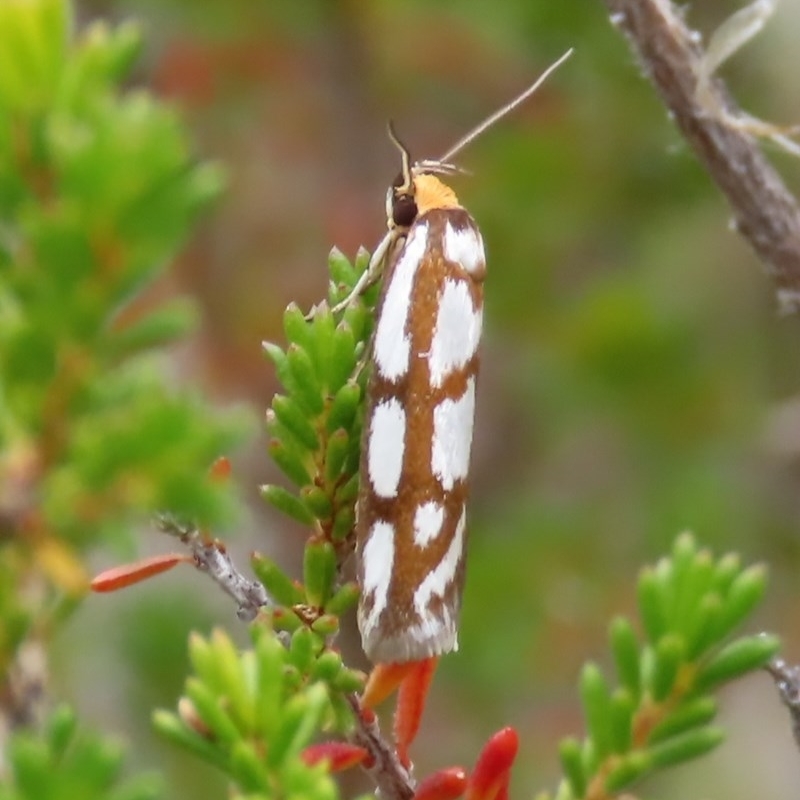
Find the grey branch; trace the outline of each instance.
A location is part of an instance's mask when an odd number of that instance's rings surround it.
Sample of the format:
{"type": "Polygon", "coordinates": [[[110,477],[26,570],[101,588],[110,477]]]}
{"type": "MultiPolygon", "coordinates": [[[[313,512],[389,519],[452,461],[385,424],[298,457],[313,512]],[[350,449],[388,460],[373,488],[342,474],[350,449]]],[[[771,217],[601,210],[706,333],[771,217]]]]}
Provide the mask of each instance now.
{"type": "Polygon", "coordinates": [[[735,229],[749,242],[776,285],[778,304],[782,312],[800,311],[800,207],[762,153],[755,139],[744,129],[730,122],[743,116],[719,79],[710,77],[705,85],[707,72],[697,34],[688,29],[679,13],[669,0],[602,0],[610,11],[612,23],[625,33],[645,75],[654,85],[679,129],[714,181],[726,196],[733,212],[735,229]]]}
{"type": "Polygon", "coordinates": [[[356,722],[356,730],[353,736],[354,743],[366,749],[372,758],[372,765],[364,770],[370,775],[378,789],[381,800],[410,800],[414,795],[415,787],[412,777],[400,762],[395,752],[383,738],[376,721],[369,722],[364,717],[358,697],[354,695],[348,695],[347,700],[353,711],[356,722]]]}
{"type": "Polygon", "coordinates": [[[10,766],[7,759],[9,738],[15,731],[25,728],[41,730],[47,713],[51,710],[47,691],[48,681],[47,659],[42,642],[35,638],[29,638],[17,648],[13,659],[0,683],[0,782],[8,779],[10,766]]]}
{"type": "Polygon", "coordinates": [[[800,666],[789,666],[781,659],[775,659],[767,665],[766,669],[773,678],[782,700],[789,712],[791,720],[793,733],[796,743],[800,748],[800,666]]]}
{"type": "Polygon", "coordinates": [[[237,603],[237,616],[243,621],[253,621],[262,607],[274,605],[263,585],[257,581],[248,579],[238,570],[223,544],[204,535],[192,526],[184,526],[168,515],[161,515],[158,520],[159,526],[163,532],[176,536],[191,549],[196,568],[205,572],[237,603]]]}

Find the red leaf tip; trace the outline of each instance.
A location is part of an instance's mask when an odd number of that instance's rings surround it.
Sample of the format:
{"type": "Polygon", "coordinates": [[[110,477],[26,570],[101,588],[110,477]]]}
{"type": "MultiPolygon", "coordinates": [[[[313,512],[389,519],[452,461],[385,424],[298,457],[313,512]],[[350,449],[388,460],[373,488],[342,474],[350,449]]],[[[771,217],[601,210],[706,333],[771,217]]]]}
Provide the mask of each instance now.
{"type": "Polygon", "coordinates": [[[171,569],[180,563],[192,563],[193,559],[191,555],[184,553],[166,553],[139,560],[136,562],[111,568],[102,572],[93,578],[90,584],[91,590],[97,592],[109,592],[124,588],[171,569]]]}
{"type": "Polygon", "coordinates": [[[460,767],[452,767],[437,771],[419,783],[415,793],[413,800],[456,800],[464,794],[468,781],[466,770],[460,767]]]}
{"type": "Polygon", "coordinates": [[[330,772],[336,772],[346,770],[364,762],[369,756],[368,751],[359,746],[344,742],[325,742],[307,747],[300,756],[307,765],[312,766],[323,761],[328,761],[330,772]]]}
{"type": "Polygon", "coordinates": [[[518,751],[519,741],[515,729],[507,726],[491,736],[481,752],[469,781],[467,792],[467,800],[506,800],[511,769],[518,751]]]}

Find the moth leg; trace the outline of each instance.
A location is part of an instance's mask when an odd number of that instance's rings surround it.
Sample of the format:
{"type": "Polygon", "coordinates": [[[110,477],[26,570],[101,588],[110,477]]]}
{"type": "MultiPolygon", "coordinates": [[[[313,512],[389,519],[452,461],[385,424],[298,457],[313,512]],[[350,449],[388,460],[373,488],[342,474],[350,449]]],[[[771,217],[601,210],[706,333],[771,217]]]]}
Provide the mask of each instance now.
{"type": "Polygon", "coordinates": [[[359,277],[355,285],[349,294],[331,309],[334,314],[340,313],[353,304],[355,300],[371,286],[380,279],[389,251],[397,237],[395,231],[389,231],[383,238],[372,254],[368,266],[359,277]]]}

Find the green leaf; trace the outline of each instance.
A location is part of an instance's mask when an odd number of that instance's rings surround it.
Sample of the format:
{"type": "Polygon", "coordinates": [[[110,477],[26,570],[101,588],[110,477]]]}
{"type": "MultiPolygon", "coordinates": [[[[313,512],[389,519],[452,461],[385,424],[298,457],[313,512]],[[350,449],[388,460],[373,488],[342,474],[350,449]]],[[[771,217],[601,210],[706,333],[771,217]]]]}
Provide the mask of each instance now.
{"type": "Polygon", "coordinates": [[[323,520],[329,519],[333,511],[333,507],[331,499],[328,493],[323,489],[317,486],[304,486],[300,491],[301,499],[312,513],[316,519],[323,520]]]}
{"type": "Polygon", "coordinates": [[[103,342],[104,356],[110,360],[117,360],[137,354],[145,350],[163,346],[184,337],[196,328],[199,316],[195,303],[182,298],[171,301],[169,305],[158,309],[138,321],[123,328],[108,333],[103,342]]]}
{"type": "Polygon", "coordinates": [[[210,643],[205,637],[194,631],[189,634],[188,650],[190,662],[195,673],[202,681],[210,685],[216,685],[217,677],[217,672],[214,653],[210,643]]]}
{"type": "Polygon", "coordinates": [[[56,759],[61,758],[75,735],[77,728],[77,719],[73,710],[62,703],[55,709],[47,721],[47,737],[49,748],[56,759]]]}
{"type": "Polygon", "coordinates": [[[712,579],[713,588],[722,596],[726,596],[733,582],[742,571],[740,555],[734,553],[728,553],[717,561],[712,579]]]}
{"type": "Polygon", "coordinates": [[[363,691],[366,678],[363,672],[347,668],[343,668],[333,681],[332,685],[335,690],[346,694],[363,691]]]}
{"type": "Polygon", "coordinates": [[[268,452],[276,464],[289,479],[298,486],[304,486],[312,483],[310,472],[307,468],[302,456],[294,450],[287,447],[285,443],[273,438],[268,444],[268,452]]]}
{"type": "Polygon", "coordinates": [[[153,714],[152,719],[154,727],[160,734],[173,743],[191,752],[201,760],[213,765],[225,772],[229,772],[229,763],[225,752],[208,739],[201,736],[196,732],[190,729],[173,713],[163,710],[156,710],[153,714]]]}
{"type": "Polygon", "coordinates": [[[271,631],[260,628],[254,631],[254,648],[258,672],[256,689],[255,732],[268,742],[275,735],[280,723],[284,687],[283,672],[286,655],[285,649],[271,631]]]}
{"type": "Polygon", "coordinates": [[[307,350],[297,344],[291,343],[286,353],[289,371],[293,380],[292,385],[287,387],[296,401],[309,413],[315,415],[321,414],[324,409],[324,401],[321,383],[312,360],[307,350]]]}
{"type": "Polygon", "coordinates": [[[241,789],[247,792],[269,793],[271,787],[268,773],[259,755],[256,751],[253,743],[245,740],[239,740],[233,744],[230,756],[230,771],[234,779],[241,789]]]}
{"type": "Polygon", "coordinates": [[[309,451],[314,452],[319,449],[320,443],[316,432],[305,411],[291,398],[281,395],[276,395],[272,402],[272,410],[279,421],[290,431],[300,444],[309,451]]]}
{"type": "Polygon", "coordinates": [[[309,351],[318,376],[326,394],[336,390],[341,383],[337,378],[337,370],[333,363],[334,355],[335,322],[332,312],[326,303],[321,303],[315,310],[312,322],[312,332],[313,336],[309,351]],[[332,385],[332,379],[337,381],[338,385],[332,385]]]}
{"type": "Polygon", "coordinates": [[[687,628],[687,660],[694,661],[700,657],[711,647],[717,644],[720,640],[719,632],[720,628],[720,621],[723,609],[722,601],[718,593],[710,592],[703,597],[698,605],[694,610],[687,628]]]}
{"type": "Polygon", "coordinates": [[[279,345],[266,341],[262,341],[262,349],[265,355],[267,355],[274,364],[279,379],[284,386],[287,385],[285,378],[289,375],[288,360],[285,352],[279,345]]]}
{"type": "Polygon", "coordinates": [[[717,703],[713,697],[703,696],[685,702],[669,714],[653,728],[648,738],[648,743],[655,744],[697,727],[706,725],[715,717],[717,710],[717,703]]]}
{"type": "Polygon", "coordinates": [[[667,634],[660,639],[653,650],[654,658],[650,682],[650,686],[653,697],[658,703],[665,700],[672,692],[680,666],[684,662],[686,654],[685,645],[682,638],[675,634],[667,634]]]}
{"type": "MultiPolygon", "coordinates": [[[[346,695],[355,692],[360,692],[364,690],[364,680],[354,688],[346,688],[335,686],[336,691],[330,692],[331,708],[331,715],[333,719],[330,725],[332,730],[345,734],[349,734],[353,729],[353,710],[350,706],[347,701],[346,695]]],[[[353,670],[342,670],[343,674],[353,670]]]]}
{"type": "Polygon", "coordinates": [[[339,631],[340,626],[338,616],[330,614],[323,614],[311,623],[311,629],[320,636],[327,637],[335,636],[339,631]]]}
{"type": "Polygon", "coordinates": [[[600,766],[601,759],[596,749],[594,740],[590,734],[584,740],[581,750],[581,754],[584,772],[587,776],[596,773],[600,766]]]}
{"type": "Polygon", "coordinates": [[[671,613],[674,630],[686,635],[687,627],[691,625],[695,610],[709,589],[712,582],[714,562],[709,550],[697,550],[693,538],[685,533],[678,540],[674,551],[684,560],[676,562],[674,581],[675,603],[671,613]]]}
{"type": "Polygon", "coordinates": [[[347,539],[353,532],[355,525],[355,511],[353,506],[349,505],[341,508],[337,511],[333,524],[331,532],[331,537],[334,542],[341,542],[347,539]]]}
{"type": "Polygon", "coordinates": [[[278,607],[272,610],[271,619],[272,625],[276,631],[293,633],[301,627],[305,625],[304,621],[290,608],[282,607],[278,607]]]}
{"type": "Polygon", "coordinates": [[[304,579],[306,591],[306,602],[314,608],[324,608],[332,593],[337,572],[337,559],[335,549],[331,543],[323,539],[310,539],[306,545],[304,555],[304,579]]]}
{"type": "Polygon", "coordinates": [[[763,598],[766,589],[767,571],[763,565],[755,565],[748,568],[735,577],[731,584],[723,602],[723,609],[716,629],[718,640],[723,638],[735,629],[763,598]]]}
{"type": "Polygon", "coordinates": [[[243,730],[247,730],[251,727],[252,719],[251,687],[246,680],[242,655],[227,633],[220,628],[215,628],[211,634],[211,643],[214,656],[214,664],[219,677],[218,690],[228,698],[228,710],[235,721],[243,730]]]}
{"type": "Polygon", "coordinates": [[[342,655],[334,650],[325,650],[316,660],[313,665],[311,673],[311,677],[315,680],[325,681],[329,683],[337,677],[343,668],[342,655]]]}
{"type": "Polygon", "coordinates": [[[698,671],[695,683],[695,692],[705,694],[721,684],[731,681],[766,664],[780,649],[780,640],[775,636],[767,634],[761,634],[736,640],[724,648],[698,671]]]}
{"type": "Polygon", "coordinates": [[[625,617],[616,617],[612,622],[610,628],[610,642],[619,680],[628,691],[632,697],[638,700],[641,692],[641,681],[639,651],[639,644],[631,623],[625,617]]]}
{"type": "Polygon", "coordinates": [[[357,582],[353,581],[344,584],[337,590],[325,606],[325,612],[335,615],[340,616],[354,606],[357,602],[360,594],[360,590],[357,582]]]}
{"type": "Polygon", "coordinates": [[[350,328],[353,332],[356,342],[361,343],[356,349],[356,357],[359,358],[362,354],[366,346],[366,342],[370,333],[372,322],[372,313],[360,303],[351,306],[346,309],[344,313],[343,320],[350,328]]]}
{"type": "Polygon", "coordinates": [[[698,554],[696,544],[693,535],[688,532],[683,532],[677,536],[673,544],[671,556],[668,562],[670,565],[670,573],[673,580],[680,581],[689,573],[693,570],[695,561],[698,554]]]}
{"type": "Polygon", "coordinates": [[[295,632],[292,636],[289,652],[289,661],[298,669],[301,674],[307,674],[310,670],[313,663],[321,647],[320,638],[307,627],[302,627],[295,632]]]}
{"type": "Polygon", "coordinates": [[[334,247],[330,251],[328,259],[328,267],[332,280],[337,284],[343,285],[346,294],[354,286],[357,281],[359,273],[351,264],[347,258],[338,248],[334,247]]]}
{"type": "Polygon", "coordinates": [[[656,644],[667,631],[667,623],[661,582],[652,567],[645,567],[641,572],[638,584],[638,599],[640,612],[648,641],[656,644]]]}
{"type": "Polygon", "coordinates": [[[599,668],[594,663],[587,663],[582,670],[580,678],[580,693],[586,719],[587,730],[593,744],[595,756],[600,759],[604,758],[611,752],[611,700],[609,690],[605,680],[599,668]]]}
{"type": "Polygon", "coordinates": [[[315,516],[301,499],[284,488],[276,485],[267,484],[260,488],[260,495],[277,509],[302,525],[310,527],[314,525],[316,521],[315,516]]]}
{"type": "Polygon", "coordinates": [[[360,474],[356,471],[347,481],[347,482],[338,489],[336,493],[336,501],[341,504],[350,503],[354,503],[358,495],[360,484],[360,474]]]}
{"type": "Polygon", "coordinates": [[[568,737],[560,741],[559,748],[559,754],[563,771],[575,798],[583,798],[587,788],[587,777],[584,772],[582,755],[580,743],[572,737],[568,737]]]}
{"type": "Polygon", "coordinates": [[[678,764],[705,754],[720,744],[724,739],[724,731],[717,727],[709,726],[695,729],[671,738],[656,745],[647,748],[645,752],[651,769],[662,768],[678,764]]]}
{"type": "Polygon", "coordinates": [[[314,335],[311,321],[307,320],[297,304],[291,302],[284,312],[283,319],[284,331],[287,341],[309,351],[312,351],[314,335]]]}
{"type": "Polygon", "coordinates": [[[339,478],[344,467],[349,450],[350,442],[348,434],[346,430],[340,428],[334,431],[329,437],[326,449],[325,456],[324,475],[326,483],[330,485],[335,483],[339,478]]]}
{"type": "Polygon", "coordinates": [[[186,680],[185,691],[186,695],[190,700],[198,716],[212,733],[214,739],[218,740],[223,746],[229,746],[242,738],[242,733],[226,711],[221,706],[221,697],[214,689],[195,677],[190,677],[186,680]]]}
{"type": "Polygon", "coordinates": [[[4,104],[23,113],[30,113],[35,109],[44,107],[50,102],[63,68],[66,55],[68,26],[67,15],[67,4],[61,0],[40,0],[36,2],[0,4],[0,29],[3,33],[3,46],[0,50],[0,105],[4,104]]]}
{"type": "Polygon", "coordinates": [[[266,755],[269,765],[274,768],[279,768],[299,753],[301,749],[309,743],[313,735],[318,729],[327,700],[327,694],[324,684],[316,683],[304,692],[292,696],[285,705],[280,728],[276,734],[266,755]]]}
{"type": "Polygon", "coordinates": [[[327,371],[328,386],[331,392],[337,392],[351,377],[356,367],[357,359],[357,342],[352,330],[347,322],[341,321],[336,327],[332,334],[329,361],[327,371]]]}
{"type": "Polygon", "coordinates": [[[611,697],[609,726],[612,752],[622,754],[628,751],[631,746],[633,733],[632,728],[633,715],[636,708],[636,704],[633,697],[627,689],[618,688],[614,691],[611,697]]]}
{"type": "Polygon", "coordinates": [[[21,790],[22,796],[31,798],[45,796],[48,790],[49,780],[48,771],[51,765],[48,752],[43,742],[36,740],[30,736],[18,736],[11,740],[9,748],[9,757],[14,769],[15,780],[21,790]]]}
{"type": "Polygon", "coordinates": [[[327,430],[332,433],[341,428],[346,431],[351,431],[354,423],[361,399],[361,389],[357,382],[350,380],[336,392],[325,422],[327,430]]]}
{"type": "Polygon", "coordinates": [[[251,566],[258,579],[270,594],[278,603],[289,607],[302,604],[305,599],[305,594],[302,588],[298,587],[294,582],[277,564],[273,559],[256,552],[251,556],[251,566]]]}
{"type": "Polygon", "coordinates": [[[616,794],[641,778],[652,769],[652,761],[647,755],[639,751],[634,751],[624,755],[614,766],[610,771],[604,782],[605,791],[611,794],[616,794]]]}

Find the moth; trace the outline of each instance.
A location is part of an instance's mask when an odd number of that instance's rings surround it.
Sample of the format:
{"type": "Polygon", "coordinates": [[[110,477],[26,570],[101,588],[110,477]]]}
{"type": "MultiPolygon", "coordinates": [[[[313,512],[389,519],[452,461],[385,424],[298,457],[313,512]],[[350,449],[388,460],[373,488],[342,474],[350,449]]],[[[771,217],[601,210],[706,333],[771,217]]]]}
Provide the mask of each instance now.
{"type": "Polygon", "coordinates": [[[361,593],[357,616],[364,652],[373,663],[384,664],[424,660],[455,650],[465,570],[467,532],[466,508],[481,334],[486,259],[481,232],[452,189],[439,177],[459,171],[449,160],[477,136],[532,95],[550,73],[571,54],[570,50],[550,67],[529,88],[466,135],[440,159],[414,163],[390,126],[388,134],[401,153],[401,170],[386,195],[387,232],[353,294],[383,273],[371,349],[356,517],[356,550],[361,593]]]}

